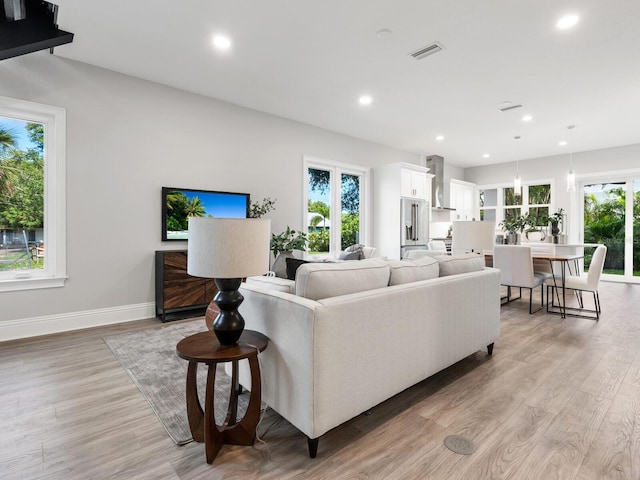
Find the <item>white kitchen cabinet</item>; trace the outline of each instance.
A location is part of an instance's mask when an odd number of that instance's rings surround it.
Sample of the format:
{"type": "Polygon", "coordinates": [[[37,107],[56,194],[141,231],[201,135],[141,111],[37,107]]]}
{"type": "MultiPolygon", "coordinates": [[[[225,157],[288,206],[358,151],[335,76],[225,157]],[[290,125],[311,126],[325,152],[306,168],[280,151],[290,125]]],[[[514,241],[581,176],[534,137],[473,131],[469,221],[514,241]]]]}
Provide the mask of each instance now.
{"type": "Polygon", "coordinates": [[[424,199],[430,201],[430,190],[428,187],[428,180],[426,171],[422,167],[419,171],[413,168],[404,167],[400,169],[401,185],[401,196],[404,197],[424,199]]]}
{"type": "Polygon", "coordinates": [[[450,182],[450,207],[456,210],[451,212],[451,221],[464,220],[468,220],[479,219],[476,205],[477,189],[475,184],[453,179],[450,182]]]}

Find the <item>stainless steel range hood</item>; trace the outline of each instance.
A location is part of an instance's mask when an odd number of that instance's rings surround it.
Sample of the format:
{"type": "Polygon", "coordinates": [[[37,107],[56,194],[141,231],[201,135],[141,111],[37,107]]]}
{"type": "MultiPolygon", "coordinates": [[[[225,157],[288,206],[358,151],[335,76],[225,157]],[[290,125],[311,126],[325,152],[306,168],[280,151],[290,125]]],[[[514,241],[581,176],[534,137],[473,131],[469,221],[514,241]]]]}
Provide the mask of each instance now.
{"type": "Polygon", "coordinates": [[[58,6],[42,0],[4,0],[0,5],[0,60],[6,59],[42,50],[49,49],[52,54],[54,47],[73,42],[74,34],[60,29],[56,23],[57,19],[58,6]]]}
{"type": "Polygon", "coordinates": [[[454,211],[457,209],[449,207],[448,191],[445,193],[444,170],[444,157],[436,155],[426,156],[426,167],[429,168],[429,173],[434,175],[432,187],[432,209],[454,211]]]}

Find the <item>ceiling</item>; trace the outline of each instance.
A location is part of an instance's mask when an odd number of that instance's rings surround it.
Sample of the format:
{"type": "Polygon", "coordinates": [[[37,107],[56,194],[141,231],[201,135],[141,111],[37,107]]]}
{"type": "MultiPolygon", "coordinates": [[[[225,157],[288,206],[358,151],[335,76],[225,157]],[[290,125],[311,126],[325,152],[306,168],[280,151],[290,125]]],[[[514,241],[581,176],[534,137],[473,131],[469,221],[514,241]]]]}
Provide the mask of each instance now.
{"type": "Polygon", "coordinates": [[[162,0],[59,0],[58,26],[75,34],[73,44],[57,47],[54,54],[98,66],[418,154],[440,154],[452,165],[468,167],[558,154],[640,143],[640,126],[634,115],[640,110],[640,0],[485,0],[434,1],[430,0],[183,0],[179,2],[162,0]],[[410,53],[436,40],[444,46],[444,50],[418,61],[410,53]],[[212,35],[222,33],[233,39],[231,49],[222,53],[212,48],[212,35]],[[581,16],[575,28],[562,31],[554,25],[567,12],[581,16]],[[508,112],[498,111],[504,101],[525,106],[508,112]],[[367,93],[374,101],[368,106],[359,105],[358,98],[367,93]],[[383,28],[393,32],[383,40],[375,34],[383,28]],[[572,147],[557,145],[562,139],[571,140],[572,147]],[[529,123],[521,120],[526,113],[534,117],[529,123]],[[566,126],[574,124],[571,138],[566,126]]]}

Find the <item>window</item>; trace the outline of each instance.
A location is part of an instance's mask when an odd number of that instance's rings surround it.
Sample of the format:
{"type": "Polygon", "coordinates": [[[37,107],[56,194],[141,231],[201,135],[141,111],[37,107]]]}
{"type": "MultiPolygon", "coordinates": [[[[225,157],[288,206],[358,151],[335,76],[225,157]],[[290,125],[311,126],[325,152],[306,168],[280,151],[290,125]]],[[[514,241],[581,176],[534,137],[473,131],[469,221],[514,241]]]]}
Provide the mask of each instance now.
{"type": "Polygon", "coordinates": [[[503,189],[503,204],[505,207],[503,211],[503,218],[509,220],[516,218],[522,214],[522,209],[521,207],[523,199],[523,195],[515,195],[515,191],[513,187],[508,187],[503,189]]]}
{"type": "Polygon", "coordinates": [[[366,187],[368,179],[368,169],[346,164],[342,164],[305,156],[305,202],[306,222],[309,239],[308,252],[312,254],[336,254],[350,245],[361,243],[366,245],[366,221],[364,213],[366,209],[366,187]]]}
{"type": "Polygon", "coordinates": [[[496,188],[491,189],[480,189],[479,192],[480,198],[479,202],[480,208],[480,219],[486,221],[496,221],[496,216],[497,198],[498,192],[496,188]]]}
{"type": "Polygon", "coordinates": [[[66,277],[65,243],[65,109],[4,97],[0,97],[0,291],[5,291],[62,286],[66,277]]]}
{"type": "Polygon", "coordinates": [[[537,226],[546,226],[544,219],[548,217],[549,213],[549,208],[551,200],[551,184],[543,184],[541,185],[529,185],[527,188],[527,200],[529,216],[535,220],[537,226]]]}
{"type": "Polygon", "coordinates": [[[543,219],[549,214],[551,202],[551,183],[542,183],[522,186],[522,195],[515,196],[513,186],[479,188],[480,220],[495,221],[497,225],[506,219],[510,220],[522,215],[529,214],[529,217],[535,218],[538,226],[547,226],[543,219]]]}

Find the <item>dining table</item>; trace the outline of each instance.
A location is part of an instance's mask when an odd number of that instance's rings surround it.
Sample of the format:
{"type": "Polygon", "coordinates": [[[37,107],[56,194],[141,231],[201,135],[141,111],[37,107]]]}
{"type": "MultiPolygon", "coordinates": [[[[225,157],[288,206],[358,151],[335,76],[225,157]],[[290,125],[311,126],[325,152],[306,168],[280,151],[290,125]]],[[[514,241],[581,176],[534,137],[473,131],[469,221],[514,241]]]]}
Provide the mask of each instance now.
{"type": "MultiPolygon", "coordinates": [[[[560,314],[561,318],[566,318],[566,291],[565,287],[567,272],[571,275],[580,275],[580,266],[579,261],[583,258],[584,254],[560,254],[553,252],[532,252],[532,260],[539,260],[548,261],[550,266],[554,287],[555,294],[558,301],[557,309],[549,308],[549,304],[547,299],[547,312],[552,313],[560,314]],[[558,276],[556,273],[556,266],[560,267],[560,285],[558,285],[558,276]],[[559,291],[561,287],[562,293],[562,302],[559,291]]],[[[493,264],[493,252],[489,250],[484,252],[485,262],[493,264]]]]}

